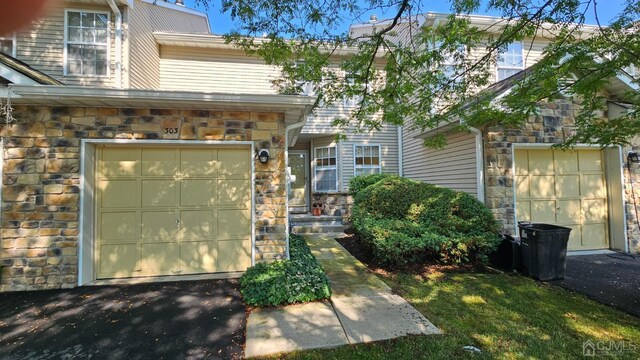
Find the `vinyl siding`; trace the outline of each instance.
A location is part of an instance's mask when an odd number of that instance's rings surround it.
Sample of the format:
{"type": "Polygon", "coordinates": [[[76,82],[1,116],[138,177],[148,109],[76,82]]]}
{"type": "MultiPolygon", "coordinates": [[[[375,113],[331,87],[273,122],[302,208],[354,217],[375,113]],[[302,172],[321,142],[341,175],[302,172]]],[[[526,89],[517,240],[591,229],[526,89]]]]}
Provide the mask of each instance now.
{"type": "Polygon", "coordinates": [[[35,21],[31,26],[17,32],[16,53],[17,58],[27,63],[34,68],[47,74],[69,85],[103,86],[110,87],[115,86],[115,46],[114,15],[106,4],[104,6],[92,4],[68,2],[54,4],[47,16],[35,21]],[[109,77],[77,76],[64,76],[64,25],[65,9],[93,11],[102,11],[110,13],[110,47],[109,52],[110,64],[109,77]]]}
{"type": "Polygon", "coordinates": [[[172,32],[205,33],[209,32],[206,18],[154,5],[140,0],[136,0],[130,11],[130,20],[129,24],[130,34],[130,62],[129,69],[130,87],[144,89],[161,89],[160,71],[160,50],[152,32],[172,32]]]}
{"type": "Polygon", "coordinates": [[[478,181],[476,157],[475,135],[463,132],[455,132],[447,135],[447,145],[442,149],[433,149],[425,147],[422,140],[414,138],[415,133],[411,131],[403,131],[403,166],[404,176],[413,179],[469,193],[477,197],[477,187],[478,181]]]}
{"type": "Polygon", "coordinates": [[[234,93],[269,94],[277,94],[277,89],[273,86],[272,81],[278,78],[281,73],[277,67],[264,64],[263,60],[246,56],[243,52],[239,51],[214,49],[205,49],[188,47],[162,46],[160,50],[160,89],[171,90],[234,93]]]}

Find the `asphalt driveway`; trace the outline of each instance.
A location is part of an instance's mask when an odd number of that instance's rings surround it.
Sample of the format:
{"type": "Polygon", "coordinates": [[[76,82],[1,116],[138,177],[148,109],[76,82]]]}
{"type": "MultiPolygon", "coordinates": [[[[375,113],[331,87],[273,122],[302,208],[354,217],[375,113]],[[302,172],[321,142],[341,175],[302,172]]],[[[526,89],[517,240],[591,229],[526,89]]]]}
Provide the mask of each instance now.
{"type": "Polygon", "coordinates": [[[245,332],[245,308],[235,280],[208,280],[117,286],[85,287],[68,290],[8,293],[0,294],[0,359],[231,359],[242,358],[245,332]]]}
{"type": "Polygon", "coordinates": [[[616,307],[626,312],[640,317],[640,255],[615,254],[567,256],[567,261],[565,279],[556,283],[572,291],[582,293],[602,303],[616,307]]]}

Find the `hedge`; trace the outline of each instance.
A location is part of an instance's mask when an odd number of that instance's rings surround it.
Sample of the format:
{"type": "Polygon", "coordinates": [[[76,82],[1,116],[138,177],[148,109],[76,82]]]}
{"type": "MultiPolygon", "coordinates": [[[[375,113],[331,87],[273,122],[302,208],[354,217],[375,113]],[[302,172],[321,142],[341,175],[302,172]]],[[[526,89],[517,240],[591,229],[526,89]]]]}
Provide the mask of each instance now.
{"type": "Polygon", "coordinates": [[[246,303],[251,306],[262,307],[307,302],[329,298],[331,294],[329,281],[324,271],[313,255],[302,237],[297,235],[290,235],[290,260],[284,260],[267,263],[260,263],[248,269],[240,278],[241,292],[246,303]]]}
{"type": "Polygon", "coordinates": [[[351,218],[354,228],[366,246],[370,248],[376,261],[382,265],[393,267],[401,267],[435,261],[458,264],[485,260],[487,254],[494,250],[500,241],[497,223],[486,206],[469,194],[399,177],[390,177],[381,180],[361,190],[356,194],[351,218]]]}
{"type": "Polygon", "coordinates": [[[391,178],[397,178],[397,175],[382,173],[384,174],[376,174],[362,175],[356,176],[350,179],[348,185],[350,194],[355,197],[359,192],[367,187],[376,183],[384,179],[391,178]]]}

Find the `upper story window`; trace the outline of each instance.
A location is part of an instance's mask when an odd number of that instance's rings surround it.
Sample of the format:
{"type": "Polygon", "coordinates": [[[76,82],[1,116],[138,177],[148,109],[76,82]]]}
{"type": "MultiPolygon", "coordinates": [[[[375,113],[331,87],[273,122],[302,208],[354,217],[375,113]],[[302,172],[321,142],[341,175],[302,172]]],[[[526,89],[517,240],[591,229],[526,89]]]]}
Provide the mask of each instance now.
{"type": "Polygon", "coordinates": [[[337,167],[336,146],[330,146],[328,147],[318,147],[314,148],[315,162],[315,191],[320,192],[337,191],[337,167]]]}
{"type": "Polygon", "coordinates": [[[354,155],[355,167],[355,175],[378,174],[381,172],[380,152],[380,145],[354,145],[354,149],[355,157],[354,155]]]}
{"type": "Polygon", "coordinates": [[[8,55],[10,55],[14,57],[16,56],[16,35],[14,34],[12,35],[4,36],[0,36],[0,52],[2,52],[8,55]]]}
{"type": "Polygon", "coordinates": [[[64,75],[107,76],[109,71],[109,47],[110,39],[109,28],[110,14],[107,12],[95,12],[67,10],[65,18],[65,58],[64,75]]]}
{"type": "Polygon", "coordinates": [[[513,75],[524,69],[524,62],[523,47],[521,42],[515,42],[508,45],[506,49],[498,54],[497,63],[497,82],[513,75]]]}

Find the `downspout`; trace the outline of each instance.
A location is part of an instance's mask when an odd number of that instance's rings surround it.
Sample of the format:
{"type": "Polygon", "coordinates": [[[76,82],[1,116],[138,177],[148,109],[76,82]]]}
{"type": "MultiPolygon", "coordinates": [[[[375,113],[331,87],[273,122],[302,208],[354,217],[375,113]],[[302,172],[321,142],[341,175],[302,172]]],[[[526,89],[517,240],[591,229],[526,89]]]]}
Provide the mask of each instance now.
{"type": "Polygon", "coordinates": [[[291,125],[285,128],[285,146],[284,150],[285,172],[285,214],[286,218],[285,235],[286,259],[289,260],[290,258],[290,245],[289,247],[290,225],[289,202],[290,185],[289,158],[288,160],[289,149],[289,131],[301,128],[306,124],[308,120],[308,116],[310,112],[310,107],[306,106],[303,115],[303,121],[291,125]]]}
{"type": "Polygon", "coordinates": [[[117,88],[122,88],[122,14],[116,4],[114,0],[107,0],[111,8],[115,15],[115,60],[116,58],[115,67],[115,83],[117,88]]]}
{"type": "Polygon", "coordinates": [[[397,132],[398,154],[398,175],[403,177],[403,129],[401,124],[397,128],[397,132]]]}
{"type": "Polygon", "coordinates": [[[478,129],[473,127],[469,127],[470,131],[475,135],[476,157],[477,184],[477,198],[483,203],[485,203],[485,184],[484,167],[483,144],[483,136],[482,132],[478,129]]]}

